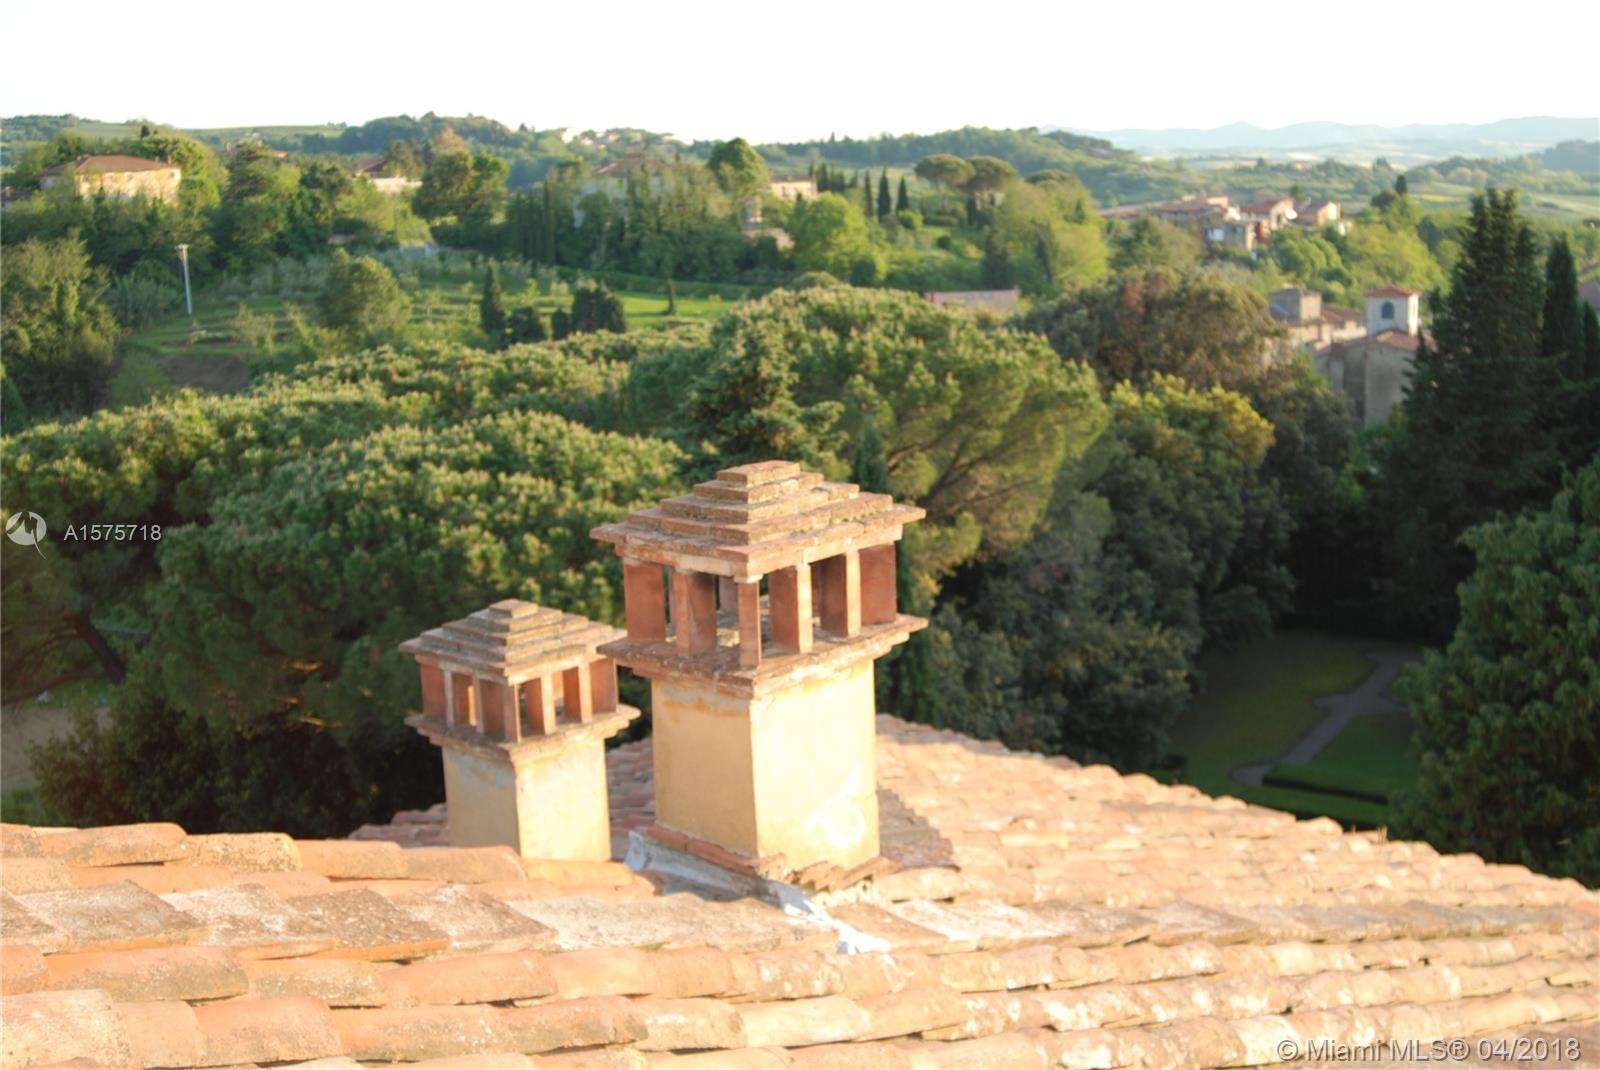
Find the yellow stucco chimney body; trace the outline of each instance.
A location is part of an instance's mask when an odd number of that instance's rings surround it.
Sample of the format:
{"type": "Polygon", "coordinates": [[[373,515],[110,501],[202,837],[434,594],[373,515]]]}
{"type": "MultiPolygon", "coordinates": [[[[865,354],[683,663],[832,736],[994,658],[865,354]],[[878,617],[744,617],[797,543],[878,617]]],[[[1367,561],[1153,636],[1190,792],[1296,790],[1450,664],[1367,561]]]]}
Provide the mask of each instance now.
{"type": "Polygon", "coordinates": [[[531,858],[603,861],[612,857],[603,744],[640,714],[638,709],[618,703],[616,662],[596,650],[601,643],[623,636],[620,630],[573,615],[510,598],[401,644],[400,649],[416,658],[421,672],[423,711],[406,722],[442,749],[450,844],[458,847],[506,844],[531,858]]]}
{"type": "Polygon", "coordinates": [[[873,662],[927,622],[897,612],[895,546],[906,524],[922,518],[924,510],[804,471],[792,462],[772,461],[726,469],[689,493],[594,530],[593,537],[613,544],[624,563],[627,636],[602,644],[598,651],[650,680],[657,825],[649,834],[706,856],[726,858],[764,876],[786,876],[824,869],[836,873],[871,864],[879,855],[873,662]]]}

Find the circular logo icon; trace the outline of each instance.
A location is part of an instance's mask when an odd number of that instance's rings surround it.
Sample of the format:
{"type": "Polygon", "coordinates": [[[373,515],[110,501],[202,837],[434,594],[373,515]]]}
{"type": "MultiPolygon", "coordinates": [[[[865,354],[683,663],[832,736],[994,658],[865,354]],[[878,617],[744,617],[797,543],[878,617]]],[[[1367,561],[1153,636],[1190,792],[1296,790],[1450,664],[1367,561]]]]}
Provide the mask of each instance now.
{"type": "Polygon", "coordinates": [[[43,518],[36,513],[19,511],[7,518],[5,525],[6,535],[13,542],[23,546],[37,546],[47,535],[47,525],[43,518]]]}

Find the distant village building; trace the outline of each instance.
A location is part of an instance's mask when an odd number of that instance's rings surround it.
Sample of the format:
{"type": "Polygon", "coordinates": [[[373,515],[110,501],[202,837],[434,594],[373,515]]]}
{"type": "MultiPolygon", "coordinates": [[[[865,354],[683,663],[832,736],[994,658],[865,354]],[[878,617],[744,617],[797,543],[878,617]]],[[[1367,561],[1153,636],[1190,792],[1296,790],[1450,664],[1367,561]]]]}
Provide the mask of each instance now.
{"type": "Polygon", "coordinates": [[[385,174],[386,162],[381,156],[362,160],[352,171],[352,178],[369,181],[379,192],[390,195],[404,194],[421,186],[420,180],[398,175],[394,176],[385,174]]]}
{"type": "Polygon", "coordinates": [[[591,174],[592,178],[624,180],[641,175],[656,175],[666,169],[666,163],[658,158],[642,152],[630,152],[597,168],[591,174]]]}
{"type": "Polygon", "coordinates": [[[1366,337],[1358,341],[1338,342],[1315,354],[1314,367],[1347,396],[1363,426],[1371,427],[1383,423],[1402,399],[1419,348],[1423,340],[1420,322],[1420,291],[1390,285],[1366,293],[1366,337]]]}
{"type": "Polygon", "coordinates": [[[804,198],[815,199],[818,194],[815,178],[804,175],[787,175],[783,176],[773,176],[770,182],[769,189],[772,196],[781,200],[794,201],[804,198]]]}
{"type": "Polygon", "coordinates": [[[927,292],[924,297],[935,306],[957,306],[973,311],[982,310],[1003,315],[1011,315],[1021,310],[1020,291],[1016,288],[1000,290],[927,292]]]}
{"type": "Polygon", "coordinates": [[[1272,292],[1269,296],[1269,314],[1285,330],[1291,347],[1318,350],[1334,343],[1364,337],[1365,331],[1362,316],[1355,311],[1322,304],[1321,294],[1317,291],[1291,287],[1272,292]]]}
{"type": "Polygon", "coordinates": [[[39,186],[47,190],[71,181],[79,195],[86,196],[102,192],[109,196],[128,198],[145,197],[167,203],[176,201],[181,183],[182,169],[169,161],[159,161],[124,155],[83,155],[68,163],[58,164],[39,173],[39,186]]]}
{"type": "Polygon", "coordinates": [[[1101,210],[1104,219],[1129,221],[1142,216],[1151,216],[1192,233],[1209,244],[1237,249],[1253,254],[1259,246],[1269,242],[1274,232],[1293,225],[1309,232],[1325,225],[1336,225],[1342,234],[1344,227],[1338,202],[1323,200],[1298,201],[1289,197],[1272,198],[1245,205],[1234,205],[1226,194],[1193,194],[1175,200],[1118,206],[1101,210]]]}

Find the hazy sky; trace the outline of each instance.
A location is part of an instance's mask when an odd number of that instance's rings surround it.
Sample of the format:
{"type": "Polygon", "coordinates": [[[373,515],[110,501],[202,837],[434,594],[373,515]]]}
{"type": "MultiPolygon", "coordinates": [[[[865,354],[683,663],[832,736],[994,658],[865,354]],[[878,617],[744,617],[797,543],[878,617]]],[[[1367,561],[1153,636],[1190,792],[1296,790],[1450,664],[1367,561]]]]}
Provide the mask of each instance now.
{"type": "Polygon", "coordinates": [[[1081,128],[1213,126],[1241,120],[1269,127],[1310,120],[1382,123],[1479,122],[1524,115],[1600,115],[1600,2],[1523,0],[1491,4],[1353,0],[1329,5],[1219,5],[1133,2],[912,4],[903,2],[691,3],[358,3],[353,0],[280,0],[256,5],[174,0],[153,4],[80,2],[8,4],[0,79],[0,114],[67,113],[110,120],[144,117],[185,127],[349,122],[402,113],[478,114],[538,128],[636,126],[694,139],[741,135],[756,141],[940,130],[966,124],[996,126],[1060,125],[1081,128]]]}

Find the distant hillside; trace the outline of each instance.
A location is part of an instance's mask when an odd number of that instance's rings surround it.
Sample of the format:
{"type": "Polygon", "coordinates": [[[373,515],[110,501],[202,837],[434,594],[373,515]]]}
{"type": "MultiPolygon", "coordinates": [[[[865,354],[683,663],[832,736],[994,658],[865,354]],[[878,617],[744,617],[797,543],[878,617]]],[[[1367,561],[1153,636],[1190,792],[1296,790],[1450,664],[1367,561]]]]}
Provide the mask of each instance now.
{"type": "Polygon", "coordinates": [[[1414,124],[1393,127],[1308,121],[1270,130],[1240,122],[1211,129],[1125,129],[1105,131],[1076,131],[1142,154],[1191,156],[1225,154],[1330,156],[1340,159],[1387,157],[1397,163],[1417,163],[1457,156],[1500,157],[1535,152],[1566,140],[1591,140],[1600,135],[1600,118],[1566,118],[1542,116],[1507,119],[1485,124],[1414,124]]]}

